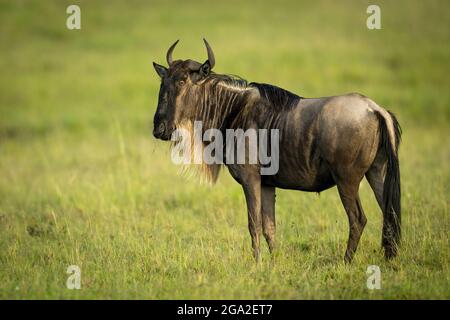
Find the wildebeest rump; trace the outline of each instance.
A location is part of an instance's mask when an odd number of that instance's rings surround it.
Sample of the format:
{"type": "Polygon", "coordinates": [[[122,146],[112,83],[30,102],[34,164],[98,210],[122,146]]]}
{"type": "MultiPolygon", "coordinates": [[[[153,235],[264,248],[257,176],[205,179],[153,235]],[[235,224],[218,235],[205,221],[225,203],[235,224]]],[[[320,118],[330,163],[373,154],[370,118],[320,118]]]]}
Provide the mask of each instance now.
{"type": "MultiPolygon", "coordinates": [[[[208,59],[204,64],[191,60],[172,60],[172,53],[178,41],[171,46],[167,53],[168,68],[154,63],[155,69],[161,79],[158,105],[154,118],[154,137],[169,141],[173,132],[179,127],[192,128],[193,121],[203,121],[203,130],[214,128],[223,132],[227,129],[279,129],[279,169],[276,174],[268,176],[260,174],[260,164],[225,164],[233,178],[242,185],[248,209],[248,227],[250,232],[254,257],[258,262],[260,255],[260,239],[263,234],[272,253],[275,245],[275,188],[317,192],[336,186],[349,221],[349,237],[344,259],[348,262],[352,260],[367,220],[357,194],[361,180],[366,177],[375,195],[383,214],[382,245],[387,259],[396,256],[401,235],[400,176],[398,153],[401,131],[395,116],[365,96],[356,93],[320,98],[303,98],[288,91],[269,84],[251,83],[239,77],[213,73],[215,59],[210,45],[204,40],[207,49],[208,59]]],[[[203,167],[207,178],[215,182],[221,165],[214,164],[203,167]]]]}

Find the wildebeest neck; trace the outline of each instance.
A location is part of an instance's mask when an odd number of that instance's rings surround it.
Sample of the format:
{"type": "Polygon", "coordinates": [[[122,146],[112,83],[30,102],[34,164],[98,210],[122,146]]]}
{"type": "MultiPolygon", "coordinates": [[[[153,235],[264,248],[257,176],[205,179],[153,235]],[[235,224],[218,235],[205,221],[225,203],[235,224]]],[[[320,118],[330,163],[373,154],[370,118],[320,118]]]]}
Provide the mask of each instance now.
{"type": "Polygon", "coordinates": [[[243,112],[245,108],[251,101],[254,96],[259,94],[257,90],[253,87],[248,86],[247,81],[237,77],[213,74],[199,87],[198,98],[195,119],[202,121],[204,130],[212,128],[222,130],[228,128],[238,115],[243,112]]]}
{"type": "Polygon", "coordinates": [[[272,85],[259,83],[249,83],[244,79],[234,76],[214,74],[214,72],[198,86],[194,90],[188,97],[188,105],[193,105],[192,114],[189,118],[196,121],[202,121],[203,130],[214,129],[224,130],[228,128],[246,128],[249,120],[260,118],[264,118],[262,122],[268,125],[298,103],[301,97],[281,88],[272,85]]]}

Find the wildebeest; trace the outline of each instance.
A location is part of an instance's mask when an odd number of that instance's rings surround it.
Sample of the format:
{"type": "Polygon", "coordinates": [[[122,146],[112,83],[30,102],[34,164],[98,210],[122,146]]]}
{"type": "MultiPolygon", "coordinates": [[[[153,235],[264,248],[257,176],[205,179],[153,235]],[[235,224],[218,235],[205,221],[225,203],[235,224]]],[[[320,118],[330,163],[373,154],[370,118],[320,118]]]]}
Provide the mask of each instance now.
{"type": "MultiPolygon", "coordinates": [[[[172,53],[178,41],[171,46],[166,55],[168,67],[153,63],[155,69],[161,79],[158,104],[154,119],[153,135],[158,139],[169,140],[173,132],[180,127],[192,128],[193,121],[203,121],[203,130],[214,128],[222,131],[239,128],[246,130],[250,128],[278,129],[280,133],[279,140],[279,171],[273,175],[260,175],[260,164],[225,164],[233,178],[242,185],[246,200],[248,215],[248,226],[251,237],[254,257],[258,262],[260,255],[260,238],[263,233],[271,253],[275,245],[275,189],[280,188],[314,192],[320,192],[336,185],[349,222],[349,236],[344,261],[351,262],[367,220],[360,202],[358,193],[360,182],[366,177],[375,195],[383,214],[382,246],[387,259],[396,256],[401,237],[400,178],[398,151],[402,131],[394,115],[363,95],[355,93],[321,98],[304,98],[278,87],[268,84],[249,82],[239,77],[215,73],[211,71],[215,64],[214,53],[205,39],[208,58],[203,64],[192,60],[172,60],[172,53]]],[[[215,183],[220,165],[206,165],[205,174],[215,183]]]]}

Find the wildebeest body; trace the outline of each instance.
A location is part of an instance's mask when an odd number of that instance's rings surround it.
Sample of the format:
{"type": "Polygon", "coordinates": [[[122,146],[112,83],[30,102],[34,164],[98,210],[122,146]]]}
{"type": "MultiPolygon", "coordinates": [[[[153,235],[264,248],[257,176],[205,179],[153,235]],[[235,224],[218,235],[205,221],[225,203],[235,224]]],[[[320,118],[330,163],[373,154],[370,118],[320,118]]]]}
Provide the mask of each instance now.
{"type": "MultiPolygon", "coordinates": [[[[383,213],[383,224],[382,243],[387,259],[397,255],[397,247],[400,242],[400,177],[398,151],[401,131],[395,116],[364,96],[356,93],[322,98],[302,98],[290,92],[272,85],[257,83],[248,83],[243,79],[211,72],[215,60],[210,47],[205,40],[208,52],[208,60],[203,64],[190,60],[172,60],[171,55],[176,42],[167,53],[168,68],[154,64],[156,70],[162,80],[157,111],[154,118],[154,136],[167,141],[178,127],[192,128],[192,123],[202,120],[204,130],[212,128],[224,132],[228,129],[279,129],[279,169],[274,175],[262,175],[260,171],[261,163],[248,163],[238,164],[234,161],[224,161],[234,179],[242,185],[247,204],[248,224],[255,258],[259,260],[261,234],[265,236],[271,252],[275,245],[275,188],[281,188],[315,192],[320,192],[336,185],[349,221],[349,237],[344,261],[351,261],[367,221],[358,195],[359,185],[365,175],[374,192],[378,203],[383,213]]],[[[211,165],[207,170],[212,180],[217,179],[218,165],[211,165]]],[[[228,156],[225,151],[225,160],[228,156]]]]}
{"type": "Polygon", "coordinates": [[[374,144],[379,137],[371,131],[367,131],[366,127],[377,129],[378,125],[378,120],[365,98],[355,94],[345,96],[315,99],[301,99],[295,107],[288,111],[281,121],[277,125],[277,129],[281,130],[280,141],[280,164],[278,173],[272,176],[262,176],[262,184],[281,188],[317,192],[325,190],[335,185],[335,180],[333,176],[333,171],[344,170],[345,166],[358,164],[362,171],[366,170],[374,160],[375,154],[372,148],[359,148],[355,149],[355,145],[374,144]],[[349,108],[347,104],[341,104],[342,97],[346,98],[354,102],[349,108]]]}

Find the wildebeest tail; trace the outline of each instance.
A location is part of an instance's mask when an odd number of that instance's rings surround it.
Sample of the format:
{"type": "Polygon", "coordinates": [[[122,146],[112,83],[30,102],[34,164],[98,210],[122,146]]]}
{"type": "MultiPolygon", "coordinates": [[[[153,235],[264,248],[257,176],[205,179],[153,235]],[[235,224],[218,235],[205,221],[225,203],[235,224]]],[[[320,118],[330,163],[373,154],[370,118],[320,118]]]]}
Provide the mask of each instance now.
{"type": "Polygon", "coordinates": [[[388,111],[384,117],[381,113],[377,112],[380,125],[380,148],[382,148],[387,158],[387,166],[383,189],[383,231],[382,244],[385,249],[385,254],[386,258],[394,257],[397,253],[397,247],[399,246],[401,238],[401,198],[400,171],[398,153],[399,145],[401,138],[401,128],[394,114],[388,111]]]}

